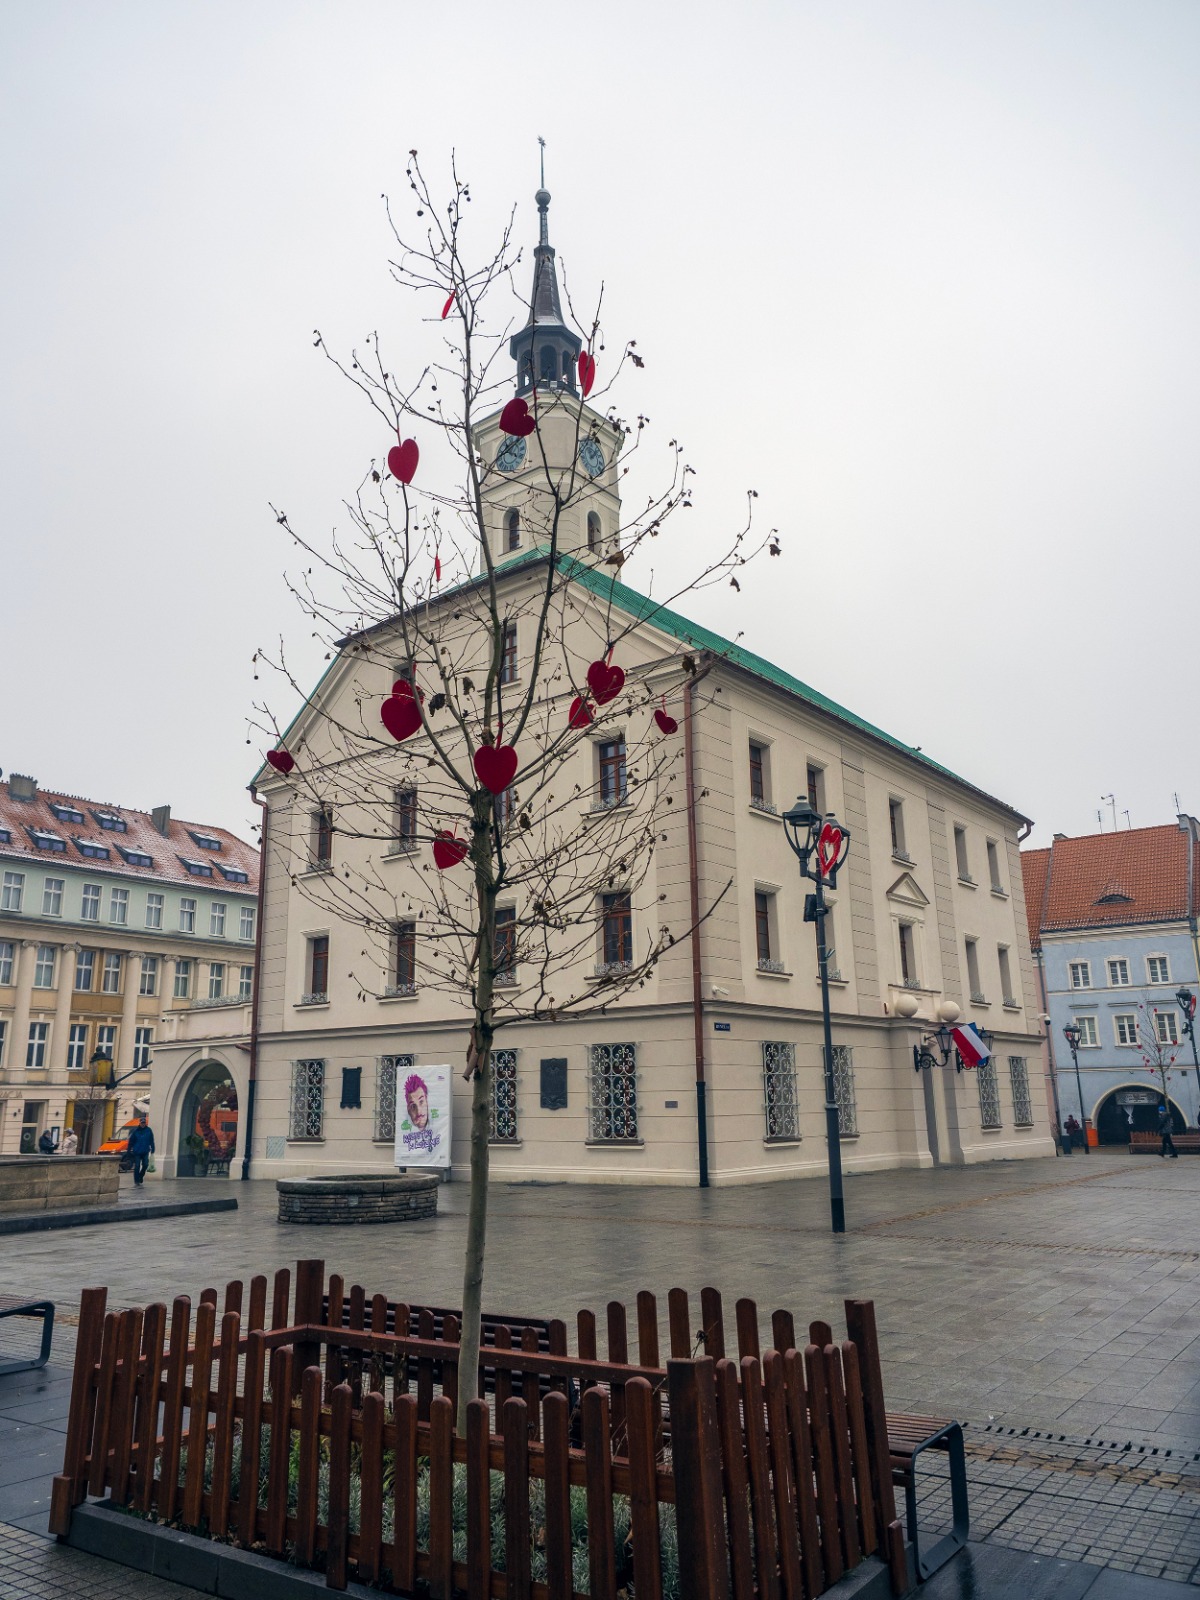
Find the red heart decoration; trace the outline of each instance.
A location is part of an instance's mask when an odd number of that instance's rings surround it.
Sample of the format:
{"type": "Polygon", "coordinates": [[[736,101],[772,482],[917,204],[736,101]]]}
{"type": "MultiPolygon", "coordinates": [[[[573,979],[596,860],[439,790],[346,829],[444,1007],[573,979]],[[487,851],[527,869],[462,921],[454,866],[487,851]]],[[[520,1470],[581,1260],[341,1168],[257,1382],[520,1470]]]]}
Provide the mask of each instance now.
{"type": "Polygon", "coordinates": [[[421,728],[421,714],[419,702],[412,696],[411,692],[407,695],[395,695],[383,701],[380,714],[385,727],[397,741],[403,741],[421,728]]]}
{"type": "Polygon", "coordinates": [[[434,570],[435,580],[440,582],[442,569],[441,568],[440,556],[435,554],[434,570]]]}
{"type": "Polygon", "coordinates": [[[266,758],[268,763],[276,770],[285,775],[289,774],[295,767],[295,760],[286,749],[269,751],[266,758]]]}
{"type": "Polygon", "coordinates": [[[435,863],[440,870],[445,870],[460,864],[468,852],[468,844],[449,831],[443,830],[435,833],[433,845],[433,855],[435,863]]]}
{"type": "Polygon", "coordinates": [[[593,716],[590,707],[582,697],[575,697],[571,704],[568,715],[568,725],[572,728],[584,728],[592,724],[593,716]]]}
{"type": "Polygon", "coordinates": [[[823,878],[827,876],[830,870],[837,862],[843,838],[842,830],[827,823],[823,827],[818,838],[818,860],[823,878]]]}
{"type": "Polygon", "coordinates": [[[586,352],[581,352],[578,358],[578,370],[582,395],[585,399],[590,393],[595,379],[596,365],[594,357],[586,352]]]}
{"type": "Polygon", "coordinates": [[[521,398],[514,398],[505,405],[500,417],[499,424],[501,431],[511,436],[527,437],[535,431],[536,423],[525,400],[521,398]]]}
{"type": "MultiPolygon", "coordinates": [[[[406,678],[400,678],[393,684],[392,697],[396,699],[413,699],[413,686],[410,680],[406,678]]],[[[419,689],[417,693],[420,700],[423,704],[425,698],[424,691],[419,689]]]]}
{"type": "Polygon", "coordinates": [[[671,735],[678,731],[678,721],[662,709],[657,709],[654,714],[654,718],[660,730],[665,734],[671,735]]]}
{"type": "Polygon", "coordinates": [[[587,681],[597,705],[604,705],[616,697],[624,686],[625,674],[619,666],[609,664],[603,660],[596,660],[587,669],[587,681]]]}
{"type": "Polygon", "coordinates": [[[454,304],[455,297],[453,291],[448,297],[443,308],[441,315],[442,320],[445,320],[454,304]]]}
{"type": "Polygon", "coordinates": [[[406,485],[411,484],[419,461],[419,448],[415,439],[407,439],[389,450],[387,460],[389,470],[396,479],[406,485]]]}
{"type": "Polygon", "coordinates": [[[481,783],[495,795],[502,793],[511,783],[516,771],[518,762],[516,749],[510,746],[500,745],[496,746],[482,746],[477,750],[473,759],[474,770],[481,783]]]}

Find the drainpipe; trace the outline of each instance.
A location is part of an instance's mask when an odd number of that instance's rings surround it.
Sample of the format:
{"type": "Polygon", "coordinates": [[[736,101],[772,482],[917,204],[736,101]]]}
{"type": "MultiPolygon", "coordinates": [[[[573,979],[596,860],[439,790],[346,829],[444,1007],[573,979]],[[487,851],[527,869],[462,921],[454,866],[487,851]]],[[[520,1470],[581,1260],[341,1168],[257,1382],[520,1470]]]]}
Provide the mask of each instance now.
{"type": "Polygon", "coordinates": [[[258,797],[252,785],[250,791],[254,803],[260,807],[262,814],[260,838],[260,875],[258,895],[249,1055],[249,1075],[241,1173],[241,1181],[248,1181],[250,1176],[257,1072],[260,992],[265,901],[269,810],[265,802],[258,797]]]}
{"type": "MultiPolygon", "coordinates": [[[[1051,1019],[1044,1024],[1048,1051],[1049,1076],[1055,1115],[1055,1137],[1056,1155],[1061,1153],[1062,1124],[1061,1109],[1057,1092],[1057,1071],[1054,1052],[1054,1034],[1051,1019]]],[[[1043,955],[1040,948],[1033,954],[1037,973],[1043,1014],[1049,1019],[1049,1008],[1045,980],[1043,955]]]]}
{"type": "Polygon", "coordinates": [[[693,724],[695,712],[696,681],[694,677],[687,686],[684,725],[684,750],[686,774],[686,797],[690,891],[691,944],[697,1133],[699,1187],[709,1187],[707,1128],[707,1090],[705,1068],[701,938],[693,724]]]}

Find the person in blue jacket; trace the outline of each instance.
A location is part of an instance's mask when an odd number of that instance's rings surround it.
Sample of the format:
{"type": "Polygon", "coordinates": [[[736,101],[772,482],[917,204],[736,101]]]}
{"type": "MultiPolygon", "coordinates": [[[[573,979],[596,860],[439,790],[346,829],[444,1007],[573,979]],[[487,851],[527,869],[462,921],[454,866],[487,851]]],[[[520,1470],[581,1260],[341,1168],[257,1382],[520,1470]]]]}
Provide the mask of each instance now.
{"type": "Polygon", "coordinates": [[[136,1125],[129,1134],[127,1144],[127,1152],[132,1158],[135,1185],[141,1186],[150,1158],[155,1148],[154,1134],[148,1125],[145,1114],[140,1114],[136,1125]]]}

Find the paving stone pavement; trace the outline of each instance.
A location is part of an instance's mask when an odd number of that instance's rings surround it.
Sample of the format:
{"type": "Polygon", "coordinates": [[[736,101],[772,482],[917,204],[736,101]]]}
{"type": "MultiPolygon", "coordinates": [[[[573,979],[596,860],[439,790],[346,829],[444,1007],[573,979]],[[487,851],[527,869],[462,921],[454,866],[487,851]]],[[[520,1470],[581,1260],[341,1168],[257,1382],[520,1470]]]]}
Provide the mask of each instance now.
{"type": "MultiPolygon", "coordinates": [[[[486,1303],[498,1310],[563,1316],[650,1288],[719,1286],[727,1301],[750,1295],[766,1319],[776,1306],[838,1326],[844,1296],[873,1297],[878,1307],[886,1392],[892,1408],[955,1415],[967,1422],[974,1539],[1140,1575],[1200,1583],[1200,1233],[1200,1159],[1163,1162],[1105,1151],[1070,1158],[847,1176],[848,1234],[829,1234],[827,1189],[821,1179],[710,1190],[496,1184],[492,1196],[486,1303]]],[[[443,1187],[439,1218],[402,1226],[327,1229],[276,1223],[273,1184],[237,1184],[238,1212],[10,1238],[0,1256],[0,1291],[50,1294],[65,1312],[45,1390],[14,1403],[10,1379],[0,1380],[0,1519],[45,1528],[43,1508],[28,1504],[36,1476],[5,1482],[4,1429],[29,1429],[32,1454],[60,1449],[72,1336],[69,1318],[85,1284],[107,1283],[112,1304],[142,1304],[317,1255],[368,1290],[442,1304],[458,1303],[466,1185],[443,1187]]],[[[924,1515],[940,1517],[945,1488],[931,1479],[924,1515]]],[[[195,1194],[200,1184],[156,1183],[162,1195],[195,1194]]]]}
{"type": "Polygon", "coordinates": [[[0,1522],[0,1597],[4,1600],[62,1600],[69,1595],[84,1600],[185,1600],[202,1592],[158,1579],[60,1545],[38,1535],[0,1522]]]}

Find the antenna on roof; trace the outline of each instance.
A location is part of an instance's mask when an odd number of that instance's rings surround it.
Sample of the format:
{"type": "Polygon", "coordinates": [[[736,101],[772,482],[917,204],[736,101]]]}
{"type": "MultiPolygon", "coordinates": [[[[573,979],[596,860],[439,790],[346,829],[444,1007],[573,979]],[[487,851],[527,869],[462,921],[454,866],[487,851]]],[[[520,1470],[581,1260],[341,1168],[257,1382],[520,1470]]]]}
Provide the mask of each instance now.
{"type": "Polygon", "coordinates": [[[1121,813],[1125,816],[1128,831],[1131,831],[1130,811],[1126,809],[1121,813]]]}
{"type": "Polygon", "coordinates": [[[1181,810],[1178,792],[1175,792],[1173,796],[1174,802],[1174,808],[1177,815],[1179,814],[1181,810]]]}
{"type": "Polygon", "coordinates": [[[1096,813],[1101,834],[1103,832],[1103,816],[1102,811],[1098,809],[1096,813]]]}
{"type": "Polygon", "coordinates": [[[1111,793],[1100,797],[1102,801],[1108,803],[1112,812],[1113,830],[1117,831],[1117,813],[1115,799],[1115,795],[1111,793]]]}

